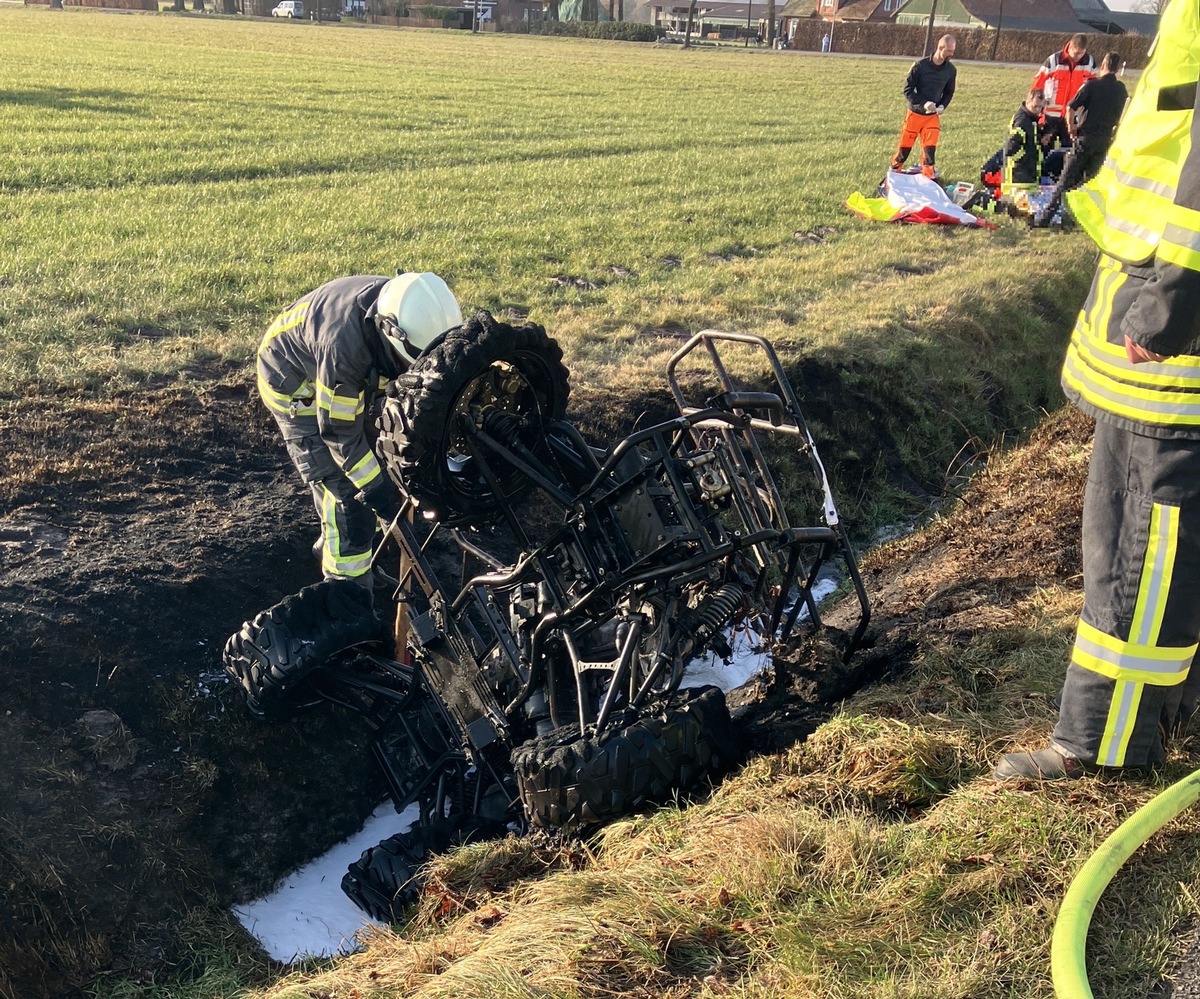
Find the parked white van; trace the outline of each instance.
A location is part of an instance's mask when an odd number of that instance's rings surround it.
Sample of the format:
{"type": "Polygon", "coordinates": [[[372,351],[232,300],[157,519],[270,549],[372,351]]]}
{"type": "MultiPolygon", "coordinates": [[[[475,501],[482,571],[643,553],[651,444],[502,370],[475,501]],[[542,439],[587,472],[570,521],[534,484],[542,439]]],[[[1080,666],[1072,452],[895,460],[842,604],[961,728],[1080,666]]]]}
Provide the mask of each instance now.
{"type": "Polygon", "coordinates": [[[301,19],[305,16],[303,4],[302,0],[281,0],[270,12],[272,17],[284,17],[296,19],[301,19]]]}

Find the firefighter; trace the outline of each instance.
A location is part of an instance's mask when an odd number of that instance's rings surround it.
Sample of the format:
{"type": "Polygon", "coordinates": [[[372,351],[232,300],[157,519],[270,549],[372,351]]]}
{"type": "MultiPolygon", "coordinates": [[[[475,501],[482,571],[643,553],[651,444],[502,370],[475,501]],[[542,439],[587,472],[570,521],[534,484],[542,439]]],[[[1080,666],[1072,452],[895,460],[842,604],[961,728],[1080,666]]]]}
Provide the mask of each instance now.
{"type": "Polygon", "coordinates": [[[1200,6],[1193,0],[1172,0],[1162,15],[1158,41],[1096,179],[1065,196],[1073,215],[1102,251],[1098,269],[1069,345],[1061,379],[1068,398],[1097,421],[1084,504],[1083,533],[1084,600],[1052,739],[1044,749],[1004,756],[994,773],[997,778],[1070,779],[1101,768],[1145,769],[1164,761],[1164,737],[1182,725],[1195,709],[1200,686],[1200,669],[1191,669],[1200,636],[1200,117],[1196,113],[1200,58],[1200,6]]]}
{"type": "Polygon", "coordinates": [[[402,273],[396,276],[352,276],[332,280],[298,299],[275,319],[267,330],[257,353],[259,394],[277,422],[289,454],[303,482],[310,488],[321,526],[321,537],[314,546],[325,578],[347,578],[371,586],[370,563],[378,519],[390,524],[400,510],[399,496],[380,465],[371,445],[372,409],[390,381],[405,370],[439,334],[462,323],[460,308],[445,282],[433,273],[402,273]]]}
{"type": "Polygon", "coordinates": [[[986,186],[997,173],[1002,177],[1000,187],[1011,190],[1012,185],[1037,185],[1042,174],[1042,140],[1041,119],[1044,107],[1044,98],[1041,90],[1031,89],[1012,119],[1009,136],[1003,147],[990,158],[981,169],[981,179],[986,186]]]}
{"type": "Polygon", "coordinates": [[[933,55],[915,62],[909,71],[903,91],[907,107],[897,150],[891,164],[891,169],[897,171],[902,169],[915,143],[919,141],[922,146],[922,174],[935,180],[939,175],[935,164],[936,150],[940,133],[940,118],[954,96],[957,70],[951,61],[956,49],[956,38],[948,34],[941,37],[933,55]]]}
{"type": "Polygon", "coordinates": [[[1031,87],[1043,90],[1046,101],[1044,132],[1048,139],[1048,148],[1053,148],[1055,143],[1068,148],[1072,141],[1067,123],[1067,107],[1083,85],[1095,75],[1095,60],[1087,53],[1087,36],[1081,32],[1072,36],[1060,51],[1053,54],[1045,61],[1035,77],[1031,87]]]}

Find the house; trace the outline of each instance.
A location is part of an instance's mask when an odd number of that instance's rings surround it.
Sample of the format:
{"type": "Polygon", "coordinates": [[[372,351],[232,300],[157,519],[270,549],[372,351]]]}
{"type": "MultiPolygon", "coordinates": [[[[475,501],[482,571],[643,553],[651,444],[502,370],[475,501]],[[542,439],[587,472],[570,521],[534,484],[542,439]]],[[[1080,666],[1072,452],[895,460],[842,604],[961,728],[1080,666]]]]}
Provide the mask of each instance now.
{"type": "MultiPolygon", "coordinates": [[[[812,0],[807,6],[808,14],[800,13],[799,16],[817,17],[823,20],[856,20],[862,22],[889,23],[904,4],[904,0],[812,0]]],[[[787,17],[797,17],[798,13],[791,13],[787,17]]]]}
{"type": "MultiPolygon", "coordinates": [[[[1070,0],[936,0],[935,24],[949,28],[996,28],[1070,33],[1093,30],[1079,19],[1070,0]]],[[[933,0],[908,0],[896,16],[895,23],[924,25],[928,23],[933,0]]]]}
{"type": "MultiPolygon", "coordinates": [[[[697,0],[692,29],[693,37],[707,37],[720,40],[733,40],[761,34],[765,39],[767,32],[766,27],[771,5],[763,0],[727,0],[697,0]]],[[[666,1],[652,5],[653,24],[671,35],[682,35],[686,33],[690,1],[666,1]]],[[[774,14],[778,18],[783,8],[783,0],[776,0],[774,14]]]]}

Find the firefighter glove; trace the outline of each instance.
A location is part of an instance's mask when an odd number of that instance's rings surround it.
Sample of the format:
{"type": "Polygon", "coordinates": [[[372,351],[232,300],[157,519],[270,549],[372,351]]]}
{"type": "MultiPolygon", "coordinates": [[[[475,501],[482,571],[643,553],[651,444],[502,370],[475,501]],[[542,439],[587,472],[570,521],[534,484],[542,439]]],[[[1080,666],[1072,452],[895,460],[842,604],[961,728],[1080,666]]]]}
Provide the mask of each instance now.
{"type": "Polygon", "coordinates": [[[937,109],[937,105],[932,101],[926,101],[923,106],[924,111],[928,114],[936,113],[937,109]]]}
{"type": "Polygon", "coordinates": [[[945,111],[945,105],[937,105],[936,108],[936,113],[940,115],[945,111]]]}
{"type": "Polygon", "coordinates": [[[388,524],[395,520],[401,508],[400,498],[395,488],[387,481],[381,477],[372,484],[370,488],[359,493],[358,498],[372,510],[380,520],[388,524]]]}

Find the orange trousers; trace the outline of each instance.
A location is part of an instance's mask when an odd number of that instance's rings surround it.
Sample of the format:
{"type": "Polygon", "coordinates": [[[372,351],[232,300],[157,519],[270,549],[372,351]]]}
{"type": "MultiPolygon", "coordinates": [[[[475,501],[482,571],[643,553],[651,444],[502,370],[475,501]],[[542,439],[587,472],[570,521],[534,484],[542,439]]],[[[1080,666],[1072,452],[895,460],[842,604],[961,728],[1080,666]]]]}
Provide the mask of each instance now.
{"type": "Polygon", "coordinates": [[[906,160],[911,149],[919,141],[922,147],[922,172],[931,177],[934,172],[935,152],[940,133],[940,116],[936,114],[919,114],[908,108],[903,124],[897,152],[892,165],[894,169],[900,169],[906,160]]]}

